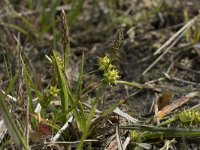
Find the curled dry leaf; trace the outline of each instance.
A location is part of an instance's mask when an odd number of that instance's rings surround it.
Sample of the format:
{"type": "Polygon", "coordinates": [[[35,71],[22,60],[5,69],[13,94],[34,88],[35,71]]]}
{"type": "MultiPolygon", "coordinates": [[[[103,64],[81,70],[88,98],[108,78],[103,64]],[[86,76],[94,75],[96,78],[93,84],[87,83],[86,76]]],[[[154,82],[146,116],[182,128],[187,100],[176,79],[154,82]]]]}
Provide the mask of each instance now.
{"type": "Polygon", "coordinates": [[[163,92],[159,97],[157,101],[158,109],[159,110],[160,110],[167,105],[168,105],[173,96],[172,92],[163,92]]]}

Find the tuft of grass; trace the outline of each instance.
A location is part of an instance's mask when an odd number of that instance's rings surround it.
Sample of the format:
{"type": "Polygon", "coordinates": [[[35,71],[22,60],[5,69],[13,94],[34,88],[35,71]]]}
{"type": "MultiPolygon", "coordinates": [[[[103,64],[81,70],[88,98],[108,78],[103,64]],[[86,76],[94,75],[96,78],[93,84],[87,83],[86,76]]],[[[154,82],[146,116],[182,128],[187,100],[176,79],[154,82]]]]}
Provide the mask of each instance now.
{"type": "Polygon", "coordinates": [[[5,94],[3,94],[0,90],[0,110],[2,114],[4,120],[10,136],[11,136],[11,138],[19,148],[29,149],[29,144],[28,146],[27,140],[24,134],[21,129],[22,129],[21,125],[18,123],[17,125],[16,123],[11,115],[11,113],[9,111],[8,105],[6,103],[6,99],[7,95],[12,89],[17,78],[17,75],[15,75],[13,79],[11,81],[7,89],[5,94]]]}
{"type": "MultiPolygon", "coordinates": [[[[69,117],[69,115],[65,113],[72,107],[74,107],[74,109],[72,111],[79,129],[84,135],[84,138],[87,134],[88,136],[88,131],[89,125],[91,120],[87,117],[86,116],[82,103],[80,99],[80,96],[82,92],[82,84],[83,68],[84,56],[84,52],[82,58],[82,63],[79,78],[77,82],[76,88],[74,92],[71,90],[63,71],[64,71],[63,68],[64,67],[63,63],[60,63],[61,60],[60,59],[57,53],[57,52],[54,51],[53,54],[53,63],[56,67],[56,69],[58,80],[58,87],[60,90],[60,94],[59,94],[61,102],[61,106],[63,114],[65,114],[63,118],[63,122],[66,122],[69,117]],[[76,106],[77,104],[77,108],[76,106]]],[[[89,116],[91,115],[92,117],[94,107],[93,109],[91,109],[89,116]]],[[[93,106],[96,107],[96,105],[93,106]]]]}
{"type": "Polygon", "coordinates": [[[30,108],[29,108],[32,114],[34,111],[33,102],[31,91],[33,90],[36,94],[38,98],[40,103],[42,103],[44,101],[42,92],[40,92],[40,91],[37,87],[33,82],[30,75],[29,74],[28,70],[27,69],[23,60],[22,56],[20,56],[22,68],[23,68],[25,78],[27,91],[28,94],[27,95],[29,103],[30,108]]]}

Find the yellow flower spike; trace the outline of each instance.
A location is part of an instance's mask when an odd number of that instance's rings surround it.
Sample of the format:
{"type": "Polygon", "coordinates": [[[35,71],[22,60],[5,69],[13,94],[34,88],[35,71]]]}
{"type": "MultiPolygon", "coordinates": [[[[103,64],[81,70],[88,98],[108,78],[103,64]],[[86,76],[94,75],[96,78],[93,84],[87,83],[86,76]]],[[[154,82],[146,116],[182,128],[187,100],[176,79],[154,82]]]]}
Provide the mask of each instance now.
{"type": "Polygon", "coordinates": [[[49,92],[50,96],[55,97],[59,96],[58,95],[58,93],[60,90],[56,88],[58,87],[55,87],[51,86],[49,90],[49,92]]]}
{"type": "Polygon", "coordinates": [[[130,136],[133,141],[135,142],[139,141],[139,138],[141,134],[140,132],[136,130],[132,130],[131,132],[130,130],[130,135],[132,136],[130,136]]]}
{"type": "Polygon", "coordinates": [[[119,73],[116,69],[111,69],[113,70],[109,70],[105,73],[104,74],[104,79],[109,85],[116,84],[116,81],[120,78],[119,73]]]}
{"type": "Polygon", "coordinates": [[[105,71],[110,69],[114,67],[111,63],[111,59],[109,58],[107,57],[109,56],[105,56],[101,58],[101,56],[98,61],[99,67],[99,69],[105,71]]]}
{"type": "Polygon", "coordinates": [[[188,110],[190,111],[186,111],[182,112],[178,115],[181,122],[184,123],[192,123],[190,124],[194,123],[196,124],[200,123],[200,112],[198,111],[188,110]]]}
{"type": "Polygon", "coordinates": [[[59,54],[57,53],[55,53],[57,61],[58,61],[58,65],[59,65],[62,71],[64,71],[65,67],[64,63],[59,54]]]}
{"type": "Polygon", "coordinates": [[[112,63],[112,60],[107,56],[103,56],[105,57],[100,57],[98,60],[99,70],[102,70],[103,72],[104,80],[107,84],[111,85],[113,84],[117,84],[118,79],[120,78],[119,73],[118,71],[112,63]]]}

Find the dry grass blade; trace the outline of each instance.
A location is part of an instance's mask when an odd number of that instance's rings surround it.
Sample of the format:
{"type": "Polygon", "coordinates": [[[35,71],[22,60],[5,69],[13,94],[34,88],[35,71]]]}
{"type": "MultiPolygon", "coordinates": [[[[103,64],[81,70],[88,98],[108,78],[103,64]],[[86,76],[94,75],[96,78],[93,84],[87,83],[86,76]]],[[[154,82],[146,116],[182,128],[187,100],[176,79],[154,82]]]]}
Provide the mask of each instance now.
{"type": "Polygon", "coordinates": [[[134,118],[128,114],[122,111],[121,111],[119,107],[115,108],[113,112],[116,114],[117,114],[122,117],[133,123],[136,123],[140,120],[138,120],[135,118],[134,118]]]}
{"type": "Polygon", "coordinates": [[[160,120],[161,119],[177,108],[181,106],[187,102],[193,97],[197,96],[199,93],[197,92],[194,92],[190,93],[184,97],[180,98],[176,100],[171,104],[166,106],[162,109],[159,111],[158,112],[154,117],[155,120],[158,119],[160,120]]]}
{"type": "Polygon", "coordinates": [[[121,141],[119,131],[119,126],[120,125],[116,124],[116,138],[118,149],[119,150],[123,150],[122,142],[121,141]]]}
{"type": "Polygon", "coordinates": [[[105,146],[104,150],[116,150],[117,148],[117,142],[115,136],[116,135],[113,135],[108,143],[110,143],[106,146],[105,146]]]}
{"type": "MultiPolygon", "coordinates": [[[[17,99],[14,97],[8,94],[7,97],[8,98],[13,101],[16,102],[17,102],[17,99]]],[[[1,92],[4,94],[5,94],[5,90],[4,92],[1,88],[1,92]]]]}
{"type": "Polygon", "coordinates": [[[123,144],[123,149],[125,150],[127,147],[131,139],[129,138],[131,137],[127,137],[123,144]]]}
{"type": "Polygon", "coordinates": [[[169,52],[174,45],[181,39],[184,34],[184,32],[183,32],[171,43],[172,44],[168,46],[170,47],[167,47],[165,51],[158,57],[157,58],[154,62],[153,60],[153,63],[143,71],[142,75],[144,75],[156,65],[164,56],[165,55],[169,52]]]}
{"type": "Polygon", "coordinates": [[[197,16],[192,19],[185,25],[179,30],[167,41],[157,50],[156,51],[155,53],[154,51],[154,55],[156,55],[162,52],[162,50],[166,47],[170,45],[171,42],[172,44],[172,41],[178,37],[180,35],[181,35],[182,32],[184,32],[190,27],[194,24],[197,19],[198,16],[197,16]]]}
{"type": "Polygon", "coordinates": [[[42,107],[39,102],[36,106],[35,111],[34,109],[34,113],[39,114],[41,111],[42,107]]]}
{"type": "Polygon", "coordinates": [[[184,97],[180,98],[173,102],[172,104],[165,106],[162,110],[158,111],[158,112],[155,116],[155,118],[160,119],[161,119],[177,108],[179,107],[190,100],[188,97],[184,97]]]}
{"type": "Polygon", "coordinates": [[[0,123],[0,143],[1,143],[4,137],[7,132],[6,124],[5,124],[4,120],[1,120],[0,123]]]}
{"type": "Polygon", "coordinates": [[[51,138],[52,143],[53,142],[56,142],[59,137],[60,137],[62,133],[68,126],[71,121],[72,123],[73,117],[70,117],[66,123],[64,125],[57,133],[53,138],[51,138]]]}

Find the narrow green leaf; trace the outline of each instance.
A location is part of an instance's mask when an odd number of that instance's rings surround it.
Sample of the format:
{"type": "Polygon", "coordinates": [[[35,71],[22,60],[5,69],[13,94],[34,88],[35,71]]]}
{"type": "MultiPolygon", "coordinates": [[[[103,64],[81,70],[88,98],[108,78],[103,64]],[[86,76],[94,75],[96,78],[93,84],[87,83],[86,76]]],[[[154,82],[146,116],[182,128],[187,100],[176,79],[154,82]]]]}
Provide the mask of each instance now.
{"type": "MultiPolygon", "coordinates": [[[[20,56],[21,60],[22,67],[25,75],[26,81],[28,87],[26,87],[30,90],[29,93],[30,91],[31,93],[31,89],[29,89],[31,87],[33,89],[37,96],[40,102],[43,101],[43,94],[38,90],[36,86],[32,81],[27,69],[26,68],[25,64],[23,60],[22,56],[20,56]]],[[[33,105],[31,100],[30,102],[31,108],[33,105]]]]}
{"type": "Polygon", "coordinates": [[[118,102],[118,103],[111,105],[108,109],[104,110],[102,114],[101,113],[101,117],[106,117],[110,115],[112,112],[113,114],[113,112],[116,108],[117,107],[123,103],[124,101],[125,100],[121,100],[119,101],[118,102]]]}
{"type": "Polygon", "coordinates": [[[83,74],[84,64],[85,57],[84,56],[84,51],[82,54],[82,60],[81,67],[78,80],[76,87],[75,94],[77,93],[81,94],[82,90],[82,86],[83,80],[82,82],[83,78],[83,74]]]}
{"type": "Polygon", "coordinates": [[[76,149],[79,150],[81,150],[83,146],[84,142],[84,141],[88,136],[90,133],[90,127],[92,120],[94,116],[97,105],[97,99],[96,99],[92,107],[92,109],[91,109],[89,114],[87,118],[85,129],[83,130],[83,134],[81,138],[80,142],[77,147],[76,149]]]}
{"type": "Polygon", "coordinates": [[[21,28],[17,25],[6,23],[1,22],[0,25],[5,26],[9,28],[14,29],[27,36],[28,36],[28,32],[21,28]]]}
{"type": "Polygon", "coordinates": [[[17,79],[19,74],[17,73],[13,78],[9,84],[9,85],[6,91],[5,92],[4,98],[10,93],[17,79]]]}
{"type": "MultiPolygon", "coordinates": [[[[61,107],[62,109],[63,114],[65,114],[64,120],[62,121],[66,122],[68,118],[68,114],[65,113],[68,111],[69,107],[70,104],[71,108],[73,106],[75,106],[76,102],[78,102],[79,101],[75,101],[75,100],[71,93],[66,77],[65,77],[60,65],[59,66],[57,55],[55,51],[53,53],[55,63],[58,73],[58,87],[60,90],[61,107]]],[[[80,114],[77,107],[76,106],[73,110],[73,113],[77,122],[77,124],[79,128],[79,129],[83,130],[82,127],[84,127],[84,123],[82,123],[82,120],[81,115],[83,115],[83,113],[80,114]]],[[[80,104],[79,105],[80,107],[80,104]]]]}
{"type": "Polygon", "coordinates": [[[80,111],[79,115],[80,113],[81,127],[80,125],[81,131],[85,129],[86,127],[86,118],[84,110],[82,104],[78,98],[80,97],[82,90],[83,77],[84,61],[84,51],[82,54],[82,60],[81,67],[79,75],[78,81],[76,85],[76,89],[75,92],[74,92],[77,98],[78,104],[80,111]]]}
{"type": "MultiPolygon", "coordinates": [[[[64,73],[63,73],[60,65],[59,64],[56,52],[54,50],[53,54],[55,62],[56,67],[58,72],[58,89],[61,89],[60,92],[61,105],[62,111],[63,113],[67,112],[69,105],[69,99],[68,95],[69,91],[68,91],[69,89],[67,88],[68,84],[66,81],[65,76],[64,78],[64,73]]],[[[67,113],[66,115],[65,113],[64,120],[63,120],[64,122],[67,121],[68,117],[67,113]]]]}
{"type": "Polygon", "coordinates": [[[124,129],[134,130],[143,131],[142,136],[145,140],[152,139],[163,137],[199,137],[200,135],[200,128],[175,128],[159,127],[145,126],[139,125],[136,125],[132,126],[122,126],[119,128],[124,129]]]}

